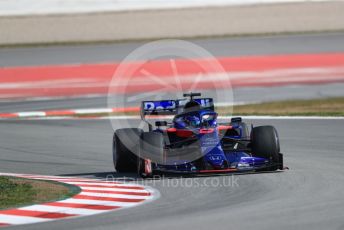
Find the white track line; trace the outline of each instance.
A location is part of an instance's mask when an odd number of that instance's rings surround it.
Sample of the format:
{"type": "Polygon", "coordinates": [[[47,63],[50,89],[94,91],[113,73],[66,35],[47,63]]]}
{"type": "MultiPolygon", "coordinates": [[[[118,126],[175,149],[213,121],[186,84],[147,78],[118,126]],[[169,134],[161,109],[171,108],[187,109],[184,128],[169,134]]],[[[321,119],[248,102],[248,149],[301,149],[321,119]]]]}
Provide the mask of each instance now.
{"type": "Polygon", "coordinates": [[[81,192],[80,195],[94,196],[101,197],[119,198],[123,198],[140,199],[149,199],[149,196],[130,195],[114,194],[103,193],[87,192],[81,192]]]}
{"type": "Polygon", "coordinates": [[[129,207],[136,206],[137,204],[129,202],[125,202],[109,201],[96,200],[86,199],[79,199],[71,198],[62,202],[65,203],[79,204],[98,205],[114,206],[125,207],[129,207]]]}
{"type": "Polygon", "coordinates": [[[89,182],[66,182],[66,183],[75,185],[79,185],[86,186],[84,185],[90,186],[94,185],[95,186],[105,186],[117,188],[124,187],[135,187],[139,188],[138,190],[142,188],[143,190],[144,188],[144,187],[139,185],[131,184],[123,184],[110,182],[108,183],[99,182],[95,183],[89,182]]]}
{"type": "Polygon", "coordinates": [[[23,210],[29,210],[45,212],[53,212],[69,214],[78,215],[91,215],[98,214],[103,212],[107,212],[104,210],[94,210],[83,208],[74,208],[58,207],[46,205],[32,205],[32,206],[21,208],[18,209],[23,210]]]}
{"type": "Polygon", "coordinates": [[[120,188],[106,188],[94,187],[84,186],[80,186],[80,188],[84,190],[101,191],[106,191],[123,192],[128,192],[143,193],[147,193],[147,191],[145,190],[128,189],[120,188]]]}

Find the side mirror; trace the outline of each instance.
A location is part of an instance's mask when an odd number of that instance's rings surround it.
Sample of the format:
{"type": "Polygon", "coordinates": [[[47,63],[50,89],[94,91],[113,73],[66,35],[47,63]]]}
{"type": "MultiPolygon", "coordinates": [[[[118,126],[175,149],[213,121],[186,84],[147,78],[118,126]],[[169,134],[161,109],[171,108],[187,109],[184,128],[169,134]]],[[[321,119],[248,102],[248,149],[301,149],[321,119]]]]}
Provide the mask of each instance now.
{"type": "Polygon", "coordinates": [[[233,117],[232,119],[231,117],[231,122],[234,123],[241,123],[242,122],[242,118],[240,117],[233,117]]]}

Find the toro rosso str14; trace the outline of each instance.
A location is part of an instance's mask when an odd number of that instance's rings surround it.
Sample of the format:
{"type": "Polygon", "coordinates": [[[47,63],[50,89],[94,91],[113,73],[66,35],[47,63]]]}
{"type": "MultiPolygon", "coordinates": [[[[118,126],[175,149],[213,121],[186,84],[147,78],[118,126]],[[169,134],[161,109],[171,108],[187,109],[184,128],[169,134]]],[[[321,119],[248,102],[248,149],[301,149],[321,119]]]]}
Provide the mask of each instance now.
{"type": "Polygon", "coordinates": [[[145,177],[150,177],[158,173],[175,173],[192,174],[238,172],[253,171],[274,171],[283,168],[283,156],[280,152],[279,138],[276,129],[272,126],[251,127],[250,133],[248,126],[240,117],[236,117],[227,122],[222,123],[217,119],[218,115],[214,110],[214,103],[212,98],[194,98],[202,95],[199,93],[184,94],[185,99],[154,101],[143,101],[141,105],[141,119],[148,125],[147,131],[137,128],[125,128],[116,130],[113,137],[113,159],[116,172],[133,172],[145,177]],[[155,120],[154,125],[150,122],[153,117],[167,117],[164,115],[173,115],[172,121],[160,120],[155,120]]]}

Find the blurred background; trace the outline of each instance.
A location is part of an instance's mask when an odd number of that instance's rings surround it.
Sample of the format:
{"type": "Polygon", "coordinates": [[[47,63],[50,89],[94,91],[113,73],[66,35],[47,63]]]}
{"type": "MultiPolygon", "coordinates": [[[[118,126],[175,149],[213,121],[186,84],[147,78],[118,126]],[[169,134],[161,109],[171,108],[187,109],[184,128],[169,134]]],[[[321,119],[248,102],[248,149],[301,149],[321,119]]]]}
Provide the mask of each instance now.
{"type": "MultiPolygon", "coordinates": [[[[291,170],[282,172],[239,175],[239,187],[165,187],[165,179],[155,181],[153,186],[162,196],[154,202],[134,208],[101,215],[13,227],[19,229],[96,229],[210,229],[216,227],[233,226],[237,229],[314,229],[343,229],[343,187],[344,51],[344,1],[318,0],[50,0],[0,0],[0,172],[25,173],[66,176],[77,176],[105,179],[107,175],[123,177],[114,172],[112,150],[114,129],[119,127],[138,126],[139,102],[148,99],[173,99],[182,97],[182,92],[201,91],[204,97],[213,97],[221,119],[229,123],[229,115],[245,115],[244,120],[255,125],[273,125],[279,131],[285,163],[291,170]]],[[[21,216],[11,216],[9,220],[0,214],[0,225],[24,223],[21,216]]],[[[181,178],[172,181],[182,182],[189,179],[196,179],[202,182],[219,177],[181,178]]]]}
{"type": "MultiPolygon", "coordinates": [[[[224,90],[233,90],[233,98],[220,98],[216,101],[221,105],[233,104],[237,105],[275,101],[302,99],[323,99],[343,96],[344,76],[344,17],[344,1],[325,1],[289,0],[284,1],[262,0],[218,0],[214,1],[206,0],[165,1],[159,0],[92,0],[88,1],[76,0],[20,0],[16,1],[0,0],[0,111],[8,116],[15,112],[94,108],[106,108],[109,85],[119,65],[131,52],[149,42],[164,39],[184,39],[209,52],[205,55],[197,57],[179,57],[155,55],[154,60],[142,56],[140,71],[134,73],[135,80],[131,80],[129,85],[111,94],[119,98],[126,94],[141,94],[154,88],[160,88],[163,80],[165,89],[177,75],[181,86],[164,91],[164,96],[175,96],[177,91],[189,91],[190,86],[212,96],[224,90]],[[203,73],[200,61],[208,58],[216,60],[224,69],[203,73]],[[230,77],[221,80],[221,74],[225,74],[230,77]],[[217,86],[208,82],[220,80],[217,86]],[[153,80],[147,73],[156,76],[153,80]],[[148,71],[142,73],[142,68],[148,71]]],[[[125,106],[132,107],[137,105],[129,100],[125,101],[125,106]]],[[[136,64],[130,61],[126,64],[136,64]]]]}

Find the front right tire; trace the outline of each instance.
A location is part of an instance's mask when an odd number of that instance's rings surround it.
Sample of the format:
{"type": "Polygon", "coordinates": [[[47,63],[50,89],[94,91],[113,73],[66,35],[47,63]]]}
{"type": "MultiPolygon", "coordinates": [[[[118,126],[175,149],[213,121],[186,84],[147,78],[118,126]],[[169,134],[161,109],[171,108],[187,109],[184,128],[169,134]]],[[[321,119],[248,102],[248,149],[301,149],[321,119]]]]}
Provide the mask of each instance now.
{"type": "Polygon", "coordinates": [[[260,157],[268,159],[274,164],[276,164],[276,166],[272,166],[268,169],[270,170],[276,170],[280,168],[279,164],[281,164],[282,160],[282,154],[280,154],[280,146],[278,134],[276,129],[272,126],[261,126],[253,128],[253,129],[251,133],[251,142],[252,154],[257,157],[260,157]]]}

